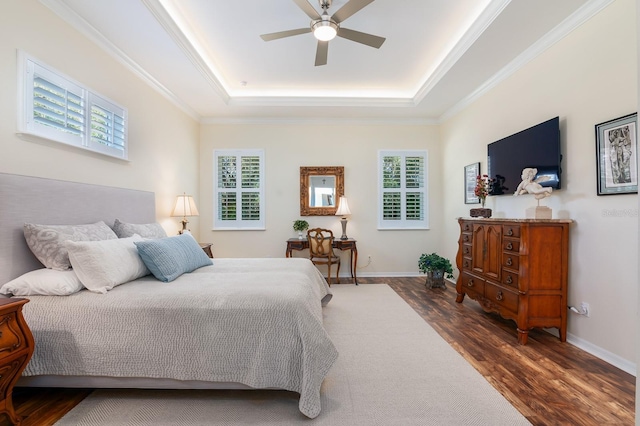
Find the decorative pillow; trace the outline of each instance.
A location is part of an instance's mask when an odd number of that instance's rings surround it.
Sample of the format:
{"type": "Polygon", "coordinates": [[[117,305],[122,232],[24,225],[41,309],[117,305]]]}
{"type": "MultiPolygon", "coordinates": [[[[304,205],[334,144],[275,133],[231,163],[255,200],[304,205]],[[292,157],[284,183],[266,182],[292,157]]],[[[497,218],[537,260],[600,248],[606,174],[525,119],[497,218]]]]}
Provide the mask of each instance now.
{"type": "Polygon", "coordinates": [[[113,230],[119,238],[125,238],[133,236],[135,234],[139,235],[144,238],[155,239],[168,237],[165,231],[159,223],[139,224],[135,224],[122,222],[117,219],[115,219],[113,230]]]}
{"type": "Polygon", "coordinates": [[[62,242],[69,240],[74,241],[91,241],[113,239],[117,239],[117,235],[102,221],[93,224],[79,225],[52,225],[24,224],[24,236],[29,247],[38,260],[47,268],[59,270],[66,270],[71,268],[67,251],[62,242]]]}
{"type": "Polygon", "coordinates": [[[69,241],[65,242],[73,269],[84,286],[91,291],[104,294],[116,286],[149,274],[148,270],[139,255],[134,242],[143,240],[139,235],[132,236],[134,237],[99,241],[85,241],[79,242],[69,241]]]}
{"type": "Polygon", "coordinates": [[[204,252],[194,238],[190,235],[182,235],[154,240],[148,240],[135,242],[140,256],[147,267],[156,278],[164,282],[169,282],[174,280],[184,273],[190,272],[203,266],[211,265],[212,261],[204,252]]]}
{"type": "Polygon", "coordinates": [[[0,294],[18,296],[44,295],[61,296],[69,295],[77,292],[85,288],[73,270],[59,271],[45,268],[31,271],[3,285],[0,289],[0,294]]]}

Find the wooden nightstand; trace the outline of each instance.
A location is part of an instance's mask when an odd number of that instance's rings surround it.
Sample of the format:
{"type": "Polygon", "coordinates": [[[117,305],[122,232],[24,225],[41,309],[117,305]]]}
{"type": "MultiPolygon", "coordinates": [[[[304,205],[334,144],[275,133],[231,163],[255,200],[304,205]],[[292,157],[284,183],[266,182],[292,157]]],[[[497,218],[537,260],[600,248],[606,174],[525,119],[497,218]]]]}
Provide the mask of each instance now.
{"type": "Polygon", "coordinates": [[[212,253],[212,243],[199,243],[204,252],[208,255],[208,257],[212,258],[214,257],[212,253]]]}
{"type": "Polygon", "coordinates": [[[17,425],[21,423],[21,419],[17,416],[13,407],[12,398],[13,387],[30,360],[34,350],[34,340],[31,332],[22,314],[22,306],[29,300],[20,298],[1,298],[0,303],[0,413],[5,413],[13,424],[17,425]]]}

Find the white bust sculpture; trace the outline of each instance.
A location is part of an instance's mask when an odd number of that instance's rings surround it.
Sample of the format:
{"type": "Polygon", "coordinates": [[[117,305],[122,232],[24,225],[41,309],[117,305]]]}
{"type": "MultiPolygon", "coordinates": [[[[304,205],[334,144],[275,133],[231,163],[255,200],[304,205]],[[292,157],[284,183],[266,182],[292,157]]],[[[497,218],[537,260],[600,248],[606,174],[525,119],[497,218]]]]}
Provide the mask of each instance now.
{"type": "Polygon", "coordinates": [[[552,188],[548,187],[542,187],[539,182],[546,181],[545,176],[534,180],[537,173],[537,168],[524,168],[521,175],[522,181],[518,186],[514,194],[512,195],[516,196],[528,193],[533,195],[538,200],[550,196],[552,192],[552,188]]]}

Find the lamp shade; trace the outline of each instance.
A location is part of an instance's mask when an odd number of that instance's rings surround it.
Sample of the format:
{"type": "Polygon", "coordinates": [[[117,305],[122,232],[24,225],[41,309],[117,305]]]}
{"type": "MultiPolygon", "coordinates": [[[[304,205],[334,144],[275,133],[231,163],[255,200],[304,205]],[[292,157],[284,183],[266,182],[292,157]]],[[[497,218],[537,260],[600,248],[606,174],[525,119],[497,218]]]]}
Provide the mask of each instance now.
{"type": "Polygon", "coordinates": [[[199,216],[199,213],[193,197],[189,195],[184,194],[178,196],[171,216],[178,217],[199,216]]]}
{"type": "Polygon", "coordinates": [[[347,199],[345,196],[341,196],[339,199],[338,207],[336,212],[335,215],[340,216],[344,216],[351,215],[351,211],[350,211],[347,199]]]}

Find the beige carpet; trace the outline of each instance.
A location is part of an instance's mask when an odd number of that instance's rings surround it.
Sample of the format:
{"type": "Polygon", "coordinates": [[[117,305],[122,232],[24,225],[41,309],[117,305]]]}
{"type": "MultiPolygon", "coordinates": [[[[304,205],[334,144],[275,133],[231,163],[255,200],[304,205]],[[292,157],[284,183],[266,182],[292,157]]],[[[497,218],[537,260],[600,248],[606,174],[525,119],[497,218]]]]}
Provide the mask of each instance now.
{"type": "Polygon", "coordinates": [[[371,425],[514,425],[529,424],[523,416],[514,408],[387,285],[336,285],[332,287],[334,298],[324,310],[326,327],[340,354],[322,387],[322,411],[316,419],[310,420],[298,412],[297,394],[279,391],[197,391],[151,390],[97,390],[58,422],[58,426],[71,425],[282,425],[303,424],[343,426],[371,425]]]}

